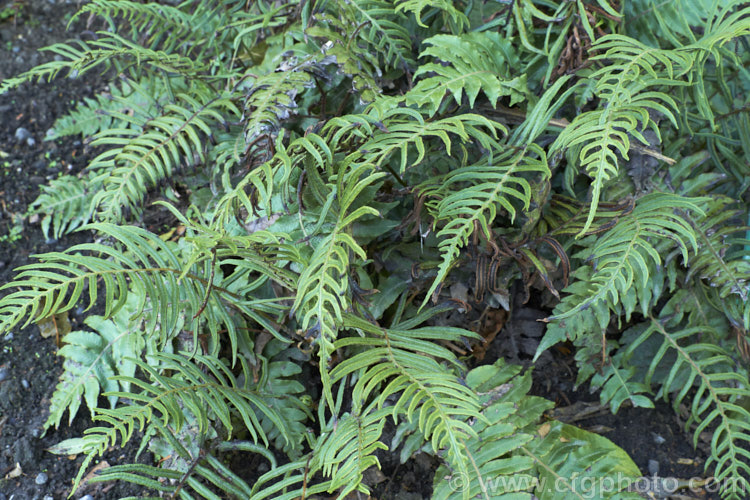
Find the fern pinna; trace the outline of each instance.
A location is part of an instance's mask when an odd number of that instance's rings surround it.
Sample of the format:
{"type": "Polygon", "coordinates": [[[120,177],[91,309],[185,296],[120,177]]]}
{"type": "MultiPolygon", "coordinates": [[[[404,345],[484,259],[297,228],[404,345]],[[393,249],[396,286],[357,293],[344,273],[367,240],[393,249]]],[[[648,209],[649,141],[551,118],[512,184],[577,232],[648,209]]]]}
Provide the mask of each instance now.
{"type": "Polygon", "coordinates": [[[2,93],[36,80],[100,71],[110,85],[57,122],[49,139],[82,135],[100,151],[81,174],[54,179],[32,206],[46,233],[56,238],[76,229],[95,233],[97,241],[41,256],[0,289],[0,330],[7,331],[57,313],[100,304],[104,307],[64,339],[65,369],[52,401],[47,427],[75,417],[83,399],[97,424],[80,438],[61,442],[52,452],[87,454],[76,485],[99,452],[136,436],[162,459],[158,465],[116,465],[92,480],[124,479],[179,498],[294,498],[373,491],[365,473],[398,447],[404,460],[421,450],[440,461],[432,482],[434,498],[639,498],[625,486],[642,474],[625,453],[605,438],[542,416],[552,403],[530,394],[531,371],[499,360],[479,366],[470,349],[482,341],[469,319],[472,311],[507,307],[513,283],[540,302],[555,301],[535,359],[560,341],[575,347],[579,383],[590,382],[615,413],[625,404],[652,408],[654,396],[689,407],[688,432],[713,432],[709,468],[724,498],[740,498],[750,485],[748,410],[750,231],[747,226],[750,140],[747,102],[750,10],[744,2],[577,2],[557,1],[473,2],[362,0],[324,2],[205,0],[166,3],[95,0],[79,8],[95,30],[45,49],[57,58],[0,84],[2,93]],[[154,234],[140,223],[154,197],[181,230],[154,234]],[[247,454],[268,463],[267,472],[245,478],[232,469],[228,457],[247,454]],[[617,488],[600,487],[615,476],[617,488]]]}

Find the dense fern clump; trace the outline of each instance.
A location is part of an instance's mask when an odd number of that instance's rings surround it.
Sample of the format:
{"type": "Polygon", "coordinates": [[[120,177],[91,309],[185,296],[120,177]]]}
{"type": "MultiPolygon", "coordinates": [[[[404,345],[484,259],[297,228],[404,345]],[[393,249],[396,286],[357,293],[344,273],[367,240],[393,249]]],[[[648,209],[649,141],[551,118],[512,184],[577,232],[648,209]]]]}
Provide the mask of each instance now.
{"type": "Polygon", "coordinates": [[[469,348],[482,338],[468,326],[467,309],[510,308],[512,286],[555,302],[536,358],[556,343],[568,342],[576,348],[580,384],[589,380],[615,412],[625,403],[649,408],[656,397],[690,407],[690,432],[713,432],[709,468],[724,498],[744,498],[750,486],[750,299],[750,197],[750,7],[739,1],[506,1],[358,0],[298,1],[188,0],[178,3],[94,0],[78,10],[97,31],[47,48],[56,58],[0,84],[0,93],[33,81],[98,71],[109,85],[57,122],[50,139],[81,135],[100,152],[79,176],[63,175],[46,187],[30,209],[42,216],[42,229],[56,238],[73,230],[93,231],[97,241],[41,256],[0,289],[0,332],[76,308],[101,303],[103,312],[64,338],[65,370],[52,400],[47,427],[75,417],[83,399],[98,426],[51,451],[87,454],[76,484],[97,455],[142,431],[142,444],[161,457],[160,464],[111,466],[93,480],[125,479],[179,498],[297,498],[370,491],[364,476],[385,450],[401,444],[403,458],[420,449],[441,461],[433,482],[434,498],[641,498],[626,486],[642,474],[625,453],[603,437],[541,417],[552,404],[529,393],[532,372],[502,361],[476,367],[469,348]],[[161,196],[158,207],[170,213],[175,226],[157,235],[139,225],[148,196],[161,196]],[[223,460],[227,453],[259,455],[271,466],[257,478],[242,477],[223,460]],[[388,418],[399,428],[393,443],[383,436],[388,418]],[[465,296],[450,293],[458,283],[470,290],[465,296]]]}

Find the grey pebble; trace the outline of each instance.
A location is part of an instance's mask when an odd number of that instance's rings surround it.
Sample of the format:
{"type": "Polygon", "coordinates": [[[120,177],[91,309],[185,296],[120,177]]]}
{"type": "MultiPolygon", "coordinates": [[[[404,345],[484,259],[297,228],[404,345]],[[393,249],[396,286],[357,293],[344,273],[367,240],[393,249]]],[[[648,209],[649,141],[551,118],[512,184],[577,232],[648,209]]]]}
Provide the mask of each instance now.
{"type": "Polygon", "coordinates": [[[29,147],[31,147],[35,146],[35,139],[32,137],[30,137],[26,139],[26,142],[29,147]]]}
{"type": "Polygon", "coordinates": [[[94,500],[94,497],[92,495],[88,494],[80,498],[79,500],[94,500]]]}
{"type": "Polygon", "coordinates": [[[22,379],[21,381],[21,385],[22,385],[24,389],[28,390],[30,388],[30,384],[29,383],[26,379],[22,379]]]}
{"type": "Polygon", "coordinates": [[[14,333],[12,332],[6,334],[5,339],[9,341],[14,339],[14,333]]]}
{"type": "Polygon", "coordinates": [[[9,377],[9,370],[6,368],[0,368],[0,382],[4,381],[5,380],[9,377]]]}
{"type": "Polygon", "coordinates": [[[43,498],[43,500],[54,500],[54,497],[50,495],[45,495],[43,498]]]}
{"type": "Polygon", "coordinates": [[[660,445],[667,441],[666,440],[666,439],[660,435],[655,433],[652,433],[652,435],[654,442],[658,445],[660,445]]]}
{"type": "Polygon", "coordinates": [[[657,460],[649,459],[648,464],[648,470],[650,475],[656,477],[654,476],[658,476],[660,465],[659,467],[659,463],[657,460]]]}
{"type": "Polygon", "coordinates": [[[41,472],[36,476],[35,481],[35,483],[39,485],[44,485],[48,480],[48,476],[45,472],[41,472]]]}
{"type": "Polygon", "coordinates": [[[15,131],[15,137],[18,142],[21,142],[31,138],[31,134],[26,128],[22,127],[18,127],[15,131]]]}

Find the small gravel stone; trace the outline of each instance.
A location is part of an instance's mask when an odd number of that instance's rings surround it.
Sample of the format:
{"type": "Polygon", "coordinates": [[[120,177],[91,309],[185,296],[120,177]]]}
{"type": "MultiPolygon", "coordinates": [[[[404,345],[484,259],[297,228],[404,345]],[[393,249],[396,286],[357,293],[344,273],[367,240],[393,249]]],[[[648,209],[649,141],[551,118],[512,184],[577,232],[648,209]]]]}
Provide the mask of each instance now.
{"type": "Polygon", "coordinates": [[[45,495],[43,498],[43,500],[54,500],[54,497],[50,495],[45,495]]]}
{"type": "Polygon", "coordinates": [[[92,495],[88,494],[80,498],[79,500],[94,500],[94,497],[92,495]]]}
{"type": "Polygon", "coordinates": [[[48,480],[48,476],[45,472],[41,472],[36,476],[35,481],[35,483],[39,485],[44,485],[48,480]]]}
{"type": "Polygon", "coordinates": [[[26,128],[22,127],[18,127],[15,131],[15,137],[18,142],[26,141],[27,139],[31,138],[31,134],[26,128]]]}
{"type": "Polygon", "coordinates": [[[659,463],[657,460],[649,459],[648,464],[648,470],[650,475],[656,477],[654,476],[658,476],[660,465],[659,467],[659,463]]]}
{"type": "Polygon", "coordinates": [[[22,379],[21,381],[21,385],[22,385],[24,389],[28,390],[30,388],[30,384],[29,383],[26,379],[22,379]]]}
{"type": "Polygon", "coordinates": [[[652,433],[653,439],[656,444],[659,445],[663,444],[665,441],[666,443],[666,439],[660,435],[655,433],[652,433]]]}
{"type": "Polygon", "coordinates": [[[4,381],[5,380],[8,378],[10,373],[8,369],[4,367],[2,368],[0,368],[0,382],[4,381]]]}

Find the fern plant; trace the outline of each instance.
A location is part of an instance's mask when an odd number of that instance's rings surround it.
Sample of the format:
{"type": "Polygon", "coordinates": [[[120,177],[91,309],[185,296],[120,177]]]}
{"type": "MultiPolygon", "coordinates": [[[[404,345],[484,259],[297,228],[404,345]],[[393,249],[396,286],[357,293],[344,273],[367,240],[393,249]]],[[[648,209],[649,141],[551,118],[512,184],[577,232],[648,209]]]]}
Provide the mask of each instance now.
{"type": "Polygon", "coordinates": [[[626,402],[652,408],[654,396],[689,406],[693,436],[713,430],[709,471],[721,482],[723,498],[738,498],[750,484],[747,420],[750,311],[748,304],[748,114],[750,9],[742,2],[685,2],[685,8],[642,0],[627,3],[550,1],[478,2],[359,0],[331,2],[198,0],[170,3],[95,0],[79,8],[96,30],[46,49],[57,58],[0,84],[0,93],[35,80],[100,71],[108,85],[57,122],[50,140],[80,135],[101,151],[78,176],[61,176],[44,189],[30,210],[42,216],[42,229],[57,238],[73,230],[92,231],[97,241],[40,256],[0,289],[0,332],[76,308],[102,305],[103,314],[86,318],[89,330],[69,333],[60,354],[66,359],[46,426],[56,426],[85,402],[97,424],[81,437],[59,443],[52,452],[87,454],[75,485],[97,455],[136,436],[161,459],[158,465],[117,465],[93,480],[129,480],[175,498],[301,498],[371,492],[365,473],[399,445],[404,461],[418,449],[440,460],[432,482],[434,498],[637,498],[620,480],[636,481],[641,473],[626,454],[606,439],[542,416],[551,403],[529,394],[532,372],[500,360],[479,367],[474,312],[510,307],[513,284],[540,303],[555,300],[536,358],[559,341],[574,345],[579,384],[589,381],[615,413],[626,402]],[[154,234],[140,223],[153,198],[175,226],[165,234],[154,234]],[[249,477],[232,468],[232,457],[251,455],[268,462],[268,472],[249,477]],[[398,427],[398,439],[387,442],[385,419],[398,427]],[[617,488],[594,487],[618,476],[617,488]]]}

